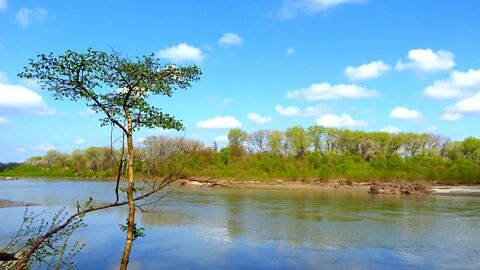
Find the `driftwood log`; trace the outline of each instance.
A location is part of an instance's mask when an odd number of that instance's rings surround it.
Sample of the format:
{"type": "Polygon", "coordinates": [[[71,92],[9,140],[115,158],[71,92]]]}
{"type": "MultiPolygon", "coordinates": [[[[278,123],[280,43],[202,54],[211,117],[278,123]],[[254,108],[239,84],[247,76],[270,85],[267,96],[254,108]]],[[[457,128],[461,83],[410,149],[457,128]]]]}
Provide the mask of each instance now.
{"type": "Polygon", "coordinates": [[[399,183],[377,182],[371,182],[369,193],[376,194],[401,194],[406,195],[421,194],[430,193],[432,189],[428,185],[421,183],[399,183]]]}

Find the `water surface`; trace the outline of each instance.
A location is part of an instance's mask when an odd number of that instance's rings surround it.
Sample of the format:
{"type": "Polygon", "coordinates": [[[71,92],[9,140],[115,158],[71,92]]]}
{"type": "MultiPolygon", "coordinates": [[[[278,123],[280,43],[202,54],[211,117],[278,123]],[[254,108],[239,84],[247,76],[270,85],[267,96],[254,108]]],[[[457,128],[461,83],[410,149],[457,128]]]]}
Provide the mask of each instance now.
{"type": "MultiPolygon", "coordinates": [[[[456,196],[376,196],[357,191],[305,190],[278,190],[237,188],[221,189],[189,188],[169,188],[167,196],[145,212],[138,212],[138,224],[145,229],[146,237],[135,240],[129,269],[411,269],[480,269],[480,197],[456,196]]],[[[0,198],[41,204],[30,208],[36,212],[46,211],[47,215],[64,206],[71,210],[77,200],[84,201],[91,195],[97,203],[115,201],[114,182],[59,179],[29,179],[18,181],[0,181],[0,198]]],[[[124,224],[128,209],[123,207],[90,214],[86,219],[88,227],[75,232],[75,237],[88,245],[77,258],[79,269],[116,269],[123,250],[124,234],[120,231],[119,224],[124,224]]],[[[6,242],[19,226],[24,208],[0,208],[0,242],[6,242]]]]}

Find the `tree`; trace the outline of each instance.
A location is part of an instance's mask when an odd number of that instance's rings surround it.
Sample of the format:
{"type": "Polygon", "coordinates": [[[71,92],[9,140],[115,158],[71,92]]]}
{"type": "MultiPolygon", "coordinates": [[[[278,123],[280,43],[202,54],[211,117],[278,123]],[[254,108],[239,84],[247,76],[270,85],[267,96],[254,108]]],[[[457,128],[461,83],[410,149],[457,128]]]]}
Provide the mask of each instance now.
{"type": "Polygon", "coordinates": [[[325,134],[327,129],[325,127],[317,125],[313,125],[315,126],[309,126],[307,130],[314,148],[314,152],[323,154],[322,145],[324,143],[325,139],[325,134]]]}
{"type": "Polygon", "coordinates": [[[267,144],[268,148],[268,151],[273,155],[277,156],[281,155],[284,148],[283,145],[284,136],[282,132],[277,130],[273,130],[269,132],[267,144]]]}
{"type": "Polygon", "coordinates": [[[287,142],[289,149],[293,155],[294,154],[297,158],[302,158],[306,155],[308,148],[310,144],[310,139],[309,135],[305,129],[303,127],[299,126],[293,126],[295,127],[288,128],[285,132],[285,138],[287,142]]]}
{"type": "Polygon", "coordinates": [[[249,139],[251,146],[252,150],[256,152],[266,152],[268,147],[267,146],[268,137],[270,132],[269,130],[259,130],[254,132],[249,135],[249,139]]]}
{"type": "Polygon", "coordinates": [[[120,129],[126,138],[128,158],[127,167],[127,179],[128,185],[126,190],[129,210],[126,228],[127,235],[120,269],[126,269],[129,261],[129,256],[136,230],[135,220],[134,179],[134,166],[135,158],[133,140],[134,131],[144,127],[149,128],[159,127],[165,129],[174,129],[179,130],[183,128],[182,122],[167,114],[149,103],[149,97],[153,95],[162,95],[171,97],[175,89],[184,89],[190,87],[192,82],[197,81],[202,73],[197,66],[180,67],[173,65],[164,65],[152,54],[131,59],[123,56],[116,52],[110,53],[88,49],[86,53],[79,53],[69,50],[65,54],[56,56],[52,53],[48,54],[38,54],[36,60],[30,59],[29,64],[19,76],[23,78],[37,80],[43,89],[51,91],[54,98],[62,100],[67,99],[74,101],[84,100],[91,109],[104,115],[101,121],[101,125],[112,125],[120,129]]]}
{"type": "Polygon", "coordinates": [[[248,141],[248,134],[244,131],[240,129],[231,129],[228,134],[229,147],[230,147],[231,152],[234,157],[238,157],[242,156],[245,152],[245,145],[248,141]]]}

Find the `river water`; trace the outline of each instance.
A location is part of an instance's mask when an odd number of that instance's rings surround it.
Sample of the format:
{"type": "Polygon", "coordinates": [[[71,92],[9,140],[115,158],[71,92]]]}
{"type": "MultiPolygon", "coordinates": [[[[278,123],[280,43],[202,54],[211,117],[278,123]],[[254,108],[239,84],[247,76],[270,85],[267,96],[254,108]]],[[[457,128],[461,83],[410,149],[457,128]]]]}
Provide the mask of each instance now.
{"type": "MultiPolygon", "coordinates": [[[[129,269],[480,269],[480,197],[427,195],[417,196],[372,195],[357,191],[311,190],[286,190],[231,188],[226,189],[188,188],[169,188],[161,194],[169,193],[146,212],[137,212],[138,225],[145,228],[145,236],[134,241],[129,269]]],[[[115,200],[113,182],[60,179],[30,179],[18,181],[0,181],[0,198],[41,204],[29,209],[47,216],[64,206],[71,210],[77,200],[84,201],[91,195],[96,202],[110,202],[115,200]]],[[[87,215],[86,221],[88,226],[75,232],[75,238],[87,244],[75,260],[79,262],[78,269],[117,269],[123,249],[124,235],[118,224],[125,224],[127,208],[115,208],[87,215]]],[[[25,207],[0,208],[0,244],[5,243],[19,227],[25,207]]]]}

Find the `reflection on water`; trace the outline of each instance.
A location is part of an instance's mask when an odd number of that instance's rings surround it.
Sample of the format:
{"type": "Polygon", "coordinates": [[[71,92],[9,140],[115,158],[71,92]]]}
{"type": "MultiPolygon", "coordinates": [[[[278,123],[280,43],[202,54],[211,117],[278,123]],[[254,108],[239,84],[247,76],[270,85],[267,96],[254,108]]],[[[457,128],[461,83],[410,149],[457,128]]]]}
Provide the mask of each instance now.
{"type": "MultiPolygon", "coordinates": [[[[406,269],[413,268],[480,269],[480,210],[480,197],[426,196],[409,197],[393,196],[374,196],[361,192],[343,192],[311,190],[213,189],[189,188],[169,188],[167,196],[145,212],[138,212],[138,224],[146,229],[146,237],[135,240],[130,269],[186,268],[193,269],[323,269],[353,268],[362,269],[406,269]]],[[[31,209],[51,213],[63,206],[72,207],[77,200],[83,201],[91,195],[97,203],[113,201],[115,197],[113,193],[114,182],[33,179],[0,183],[0,198],[4,199],[33,202],[42,205],[31,209]]],[[[115,269],[122,251],[124,236],[119,229],[119,224],[123,224],[128,210],[122,207],[88,215],[86,220],[88,227],[76,233],[76,238],[87,243],[86,249],[78,256],[81,269],[115,269]]],[[[20,208],[2,208],[0,212],[0,217],[11,217],[0,222],[0,242],[5,242],[18,226],[24,209],[20,208]]]]}

